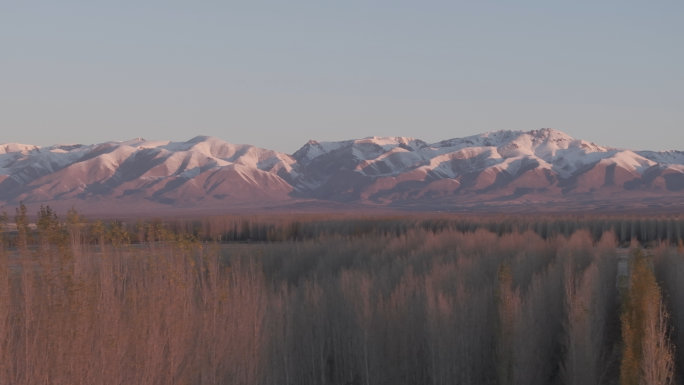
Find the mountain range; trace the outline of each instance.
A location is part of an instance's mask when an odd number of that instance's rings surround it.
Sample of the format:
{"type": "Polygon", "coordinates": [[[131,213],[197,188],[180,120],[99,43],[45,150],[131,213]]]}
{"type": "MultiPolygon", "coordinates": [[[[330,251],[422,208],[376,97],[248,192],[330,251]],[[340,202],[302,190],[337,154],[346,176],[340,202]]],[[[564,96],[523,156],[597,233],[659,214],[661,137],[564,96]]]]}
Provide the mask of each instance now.
{"type": "Polygon", "coordinates": [[[185,142],[151,141],[142,139],[86,145],[72,144],[44,147],[12,143],[0,144],[0,205],[8,207],[22,202],[35,205],[42,204],[65,208],[73,206],[92,213],[197,212],[280,210],[285,211],[411,210],[426,211],[490,211],[660,210],[668,211],[684,209],[684,151],[639,151],[604,146],[573,138],[563,132],[546,128],[532,131],[499,131],[430,143],[407,137],[369,137],[362,139],[333,142],[309,141],[292,155],[248,145],[234,145],[213,137],[197,136],[185,142]]]}

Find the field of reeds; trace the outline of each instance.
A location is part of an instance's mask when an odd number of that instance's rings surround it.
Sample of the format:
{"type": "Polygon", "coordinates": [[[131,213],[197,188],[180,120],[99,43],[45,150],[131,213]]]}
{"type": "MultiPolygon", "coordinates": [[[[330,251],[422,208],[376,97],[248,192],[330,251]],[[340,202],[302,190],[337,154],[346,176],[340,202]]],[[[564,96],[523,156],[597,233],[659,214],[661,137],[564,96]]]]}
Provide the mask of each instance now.
{"type": "Polygon", "coordinates": [[[61,217],[45,206],[31,214],[23,205],[2,219],[0,253],[0,384],[356,384],[521,384],[679,384],[684,360],[684,217],[462,216],[221,216],[192,219],[142,219],[130,222],[86,220],[73,209],[61,217]]]}

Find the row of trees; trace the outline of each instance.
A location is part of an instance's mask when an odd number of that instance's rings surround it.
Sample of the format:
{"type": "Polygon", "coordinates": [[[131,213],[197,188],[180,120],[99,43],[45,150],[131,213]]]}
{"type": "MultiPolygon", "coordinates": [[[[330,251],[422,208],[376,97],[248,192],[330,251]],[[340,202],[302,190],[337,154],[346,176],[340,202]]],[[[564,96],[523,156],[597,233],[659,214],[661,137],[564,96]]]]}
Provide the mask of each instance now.
{"type": "Polygon", "coordinates": [[[650,259],[641,250],[636,249],[630,263],[629,285],[621,292],[622,300],[622,334],[624,347],[620,370],[620,383],[624,385],[634,385],[647,384],[660,385],[671,384],[674,379],[674,348],[669,338],[668,314],[665,308],[660,287],[657,282],[650,259]]]}
{"type": "MultiPolygon", "coordinates": [[[[100,241],[110,242],[137,243],[153,242],[169,236],[168,232],[194,237],[202,241],[238,241],[275,242],[308,240],[336,236],[351,238],[368,236],[391,235],[400,236],[408,231],[425,230],[435,233],[447,230],[451,231],[470,232],[482,229],[501,235],[531,231],[545,239],[560,236],[568,238],[577,231],[588,231],[594,241],[598,241],[604,232],[613,231],[619,245],[626,246],[634,240],[644,245],[656,245],[663,242],[684,247],[684,217],[671,215],[637,216],[586,215],[582,216],[562,215],[548,216],[494,215],[431,215],[425,214],[382,216],[344,215],[234,215],[214,216],[197,219],[139,219],[135,221],[123,221],[115,220],[104,223],[98,220],[88,221],[71,208],[65,222],[72,236],[81,236],[86,243],[96,244],[100,241]]],[[[6,238],[5,242],[15,246],[18,241],[37,243],[30,236],[29,221],[44,222],[46,217],[54,214],[50,208],[41,206],[38,215],[29,217],[27,207],[22,203],[14,215],[15,231],[25,229],[28,239],[6,238]]],[[[0,213],[0,226],[12,219],[5,213],[0,213]]]]}
{"type": "Polygon", "coordinates": [[[135,243],[139,244],[166,241],[172,241],[178,239],[198,240],[198,238],[186,232],[174,233],[160,219],[144,220],[140,219],[132,223],[113,220],[106,222],[99,220],[88,220],[73,208],[68,210],[66,218],[62,221],[50,207],[41,205],[39,210],[35,216],[30,216],[27,207],[22,203],[16,210],[13,223],[10,223],[10,216],[5,212],[0,213],[0,244],[12,249],[40,246],[44,249],[50,245],[63,248],[68,247],[78,251],[82,245],[98,245],[102,246],[106,244],[117,246],[135,243]]]}
{"type": "Polygon", "coordinates": [[[368,235],[393,234],[399,235],[411,230],[421,229],[436,232],[447,230],[454,230],[462,232],[473,232],[479,229],[485,229],[499,235],[532,231],[545,239],[557,236],[569,237],[577,231],[582,230],[588,231],[594,240],[598,242],[604,232],[612,231],[620,244],[628,245],[633,239],[643,244],[650,244],[665,241],[675,245],[684,240],[684,216],[582,216],[560,215],[553,216],[431,215],[421,214],[399,216],[354,216],[348,215],[326,216],[315,215],[285,216],[216,216],[199,219],[176,219],[163,221],[168,229],[178,233],[189,233],[206,240],[218,238],[227,241],[244,241],[249,240],[270,242],[291,240],[314,239],[324,236],[333,236],[356,237],[368,235]]]}

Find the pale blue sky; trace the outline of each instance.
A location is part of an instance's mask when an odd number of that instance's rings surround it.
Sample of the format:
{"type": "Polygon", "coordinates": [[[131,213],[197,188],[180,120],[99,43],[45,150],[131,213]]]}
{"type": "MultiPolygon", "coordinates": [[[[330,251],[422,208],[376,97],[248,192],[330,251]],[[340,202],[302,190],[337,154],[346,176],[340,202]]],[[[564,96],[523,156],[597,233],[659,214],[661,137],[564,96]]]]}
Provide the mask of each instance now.
{"type": "Polygon", "coordinates": [[[18,142],[45,145],[66,142],[90,143],[134,138],[186,140],[198,134],[215,136],[232,143],[245,143],[292,153],[311,138],[321,141],[377,136],[411,136],[430,142],[500,129],[524,130],[551,127],[600,144],[639,149],[684,149],[684,1],[431,1],[243,1],[237,2],[179,1],[5,1],[0,3],[0,142],[18,142]]]}

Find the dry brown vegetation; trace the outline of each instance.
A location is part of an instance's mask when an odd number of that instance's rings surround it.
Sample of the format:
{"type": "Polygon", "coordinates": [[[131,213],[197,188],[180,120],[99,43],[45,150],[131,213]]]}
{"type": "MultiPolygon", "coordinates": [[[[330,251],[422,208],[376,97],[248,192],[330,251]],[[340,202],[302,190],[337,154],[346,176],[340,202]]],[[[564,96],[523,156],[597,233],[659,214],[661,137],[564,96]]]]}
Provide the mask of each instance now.
{"type": "Polygon", "coordinates": [[[674,380],[675,364],[682,366],[681,352],[673,350],[684,341],[684,298],[684,258],[677,246],[681,220],[674,218],[486,218],[464,217],[415,218],[309,217],[220,217],[191,221],[88,222],[71,210],[63,221],[48,208],[41,208],[33,227],[21,205],[0,246],[0,384],[521,384],[667,384],[674,380]],[[620,236],[622,223],[630,223],[625,233],[643,233],[651,254],[634,248],[628,284],[618,294],[617,246],[642,236],[620,236]],[[238,240],[242,243],[223,243],[219,240],[238,240]]]}

